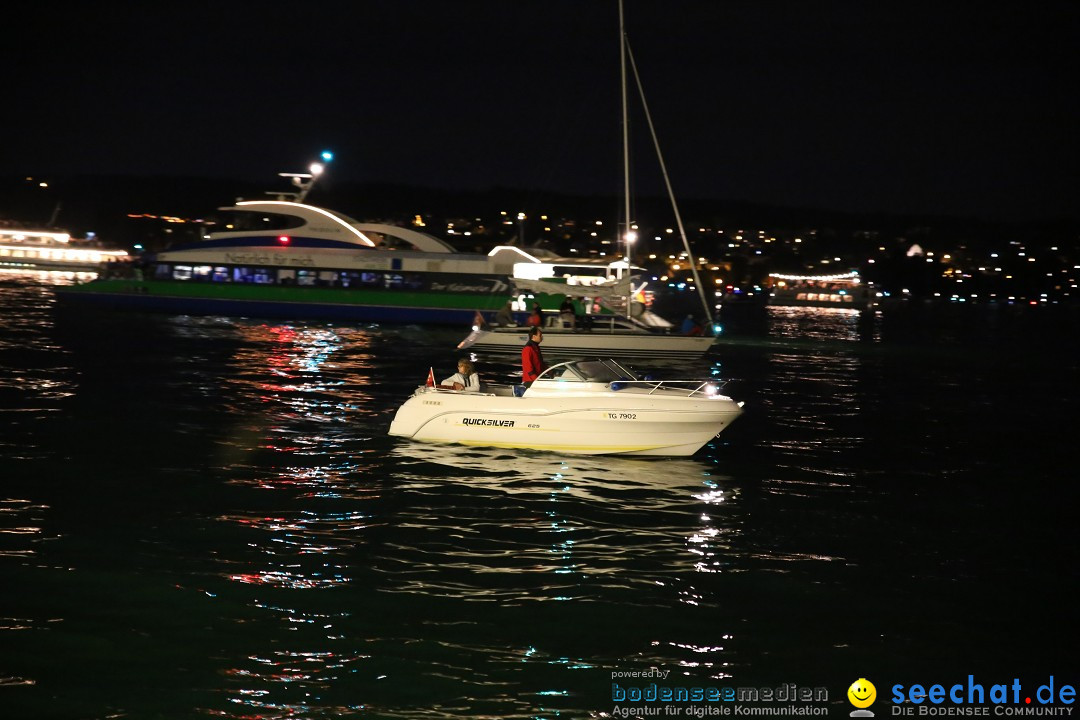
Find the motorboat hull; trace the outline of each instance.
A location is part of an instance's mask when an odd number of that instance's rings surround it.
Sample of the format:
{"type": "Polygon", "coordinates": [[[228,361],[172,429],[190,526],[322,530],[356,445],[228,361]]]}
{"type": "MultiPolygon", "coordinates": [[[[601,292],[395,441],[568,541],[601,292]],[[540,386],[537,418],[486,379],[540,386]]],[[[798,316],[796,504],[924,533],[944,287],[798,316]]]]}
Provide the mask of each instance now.
{"type": "Polygon", "coordinates": [[[611,391],[568,397],[557,390],[534,392],[535,386],[522,396],[439,391],[433,388],[421,388],[399,408],[388,434],[420,441],[506,448],[532,449],[577,454],[653,455],[678,457],[691,455],[729,426],[742,412],[739,404],[723,396],[692,398],[664,393],[647,394],[633,390],[611,391]]]}

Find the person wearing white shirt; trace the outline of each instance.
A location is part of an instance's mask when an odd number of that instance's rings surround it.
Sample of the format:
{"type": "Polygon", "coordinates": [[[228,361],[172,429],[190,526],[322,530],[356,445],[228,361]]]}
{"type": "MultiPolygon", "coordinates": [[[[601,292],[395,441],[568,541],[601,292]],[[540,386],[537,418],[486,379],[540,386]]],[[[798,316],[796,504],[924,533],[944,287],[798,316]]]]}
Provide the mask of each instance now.
{"type": "Polygon", "coordinates": [[[458,372],[440,383],[440,387],[449,389],[470,391],[477,392],[480,390],[480,384],[479,377],[472,362],[463,358],[458,361],[458,372]]]}

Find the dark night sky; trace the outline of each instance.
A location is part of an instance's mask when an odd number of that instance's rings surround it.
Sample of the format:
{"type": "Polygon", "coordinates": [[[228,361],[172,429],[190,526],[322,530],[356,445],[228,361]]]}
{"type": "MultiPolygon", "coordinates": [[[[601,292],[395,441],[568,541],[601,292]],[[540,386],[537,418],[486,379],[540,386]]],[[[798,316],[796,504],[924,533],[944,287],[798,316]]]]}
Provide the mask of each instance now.
{"type": "MultiPolygon", "coordinates": [[[[464,189],[506,186],[579,194],[621,192],[616,0],[512,0],[301,2],[154,2],[28,4],[6,40],[4,136],[0,175],[89,173],[232,177],[271,182],[280,171],[299,171],[324,147],[338,155],[326,179],[464,189]]],[[[1074,2],[984,4],[904,2],[725,2],[626,0],[627,26],[677,195],[842,210],[965,215],[996,219],[1077,218],[1080,111],[1075,71],[1080,11],[1074,2]]],[[[658,191],[654,157],[642,147],[635,150],[636,192],[658,191]]],[[[634,137],[645,141],[645,124],[635,115],[634,137]]]]}

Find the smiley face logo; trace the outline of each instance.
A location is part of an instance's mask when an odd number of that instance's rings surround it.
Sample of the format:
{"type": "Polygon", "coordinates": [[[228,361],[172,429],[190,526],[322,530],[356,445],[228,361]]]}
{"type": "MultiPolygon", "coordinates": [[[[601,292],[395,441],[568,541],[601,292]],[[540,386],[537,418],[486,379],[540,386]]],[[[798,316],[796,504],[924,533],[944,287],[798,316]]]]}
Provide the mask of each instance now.
{"type": "Polygon", "coordinates": [[[847,692],[848,698],[852,705],[858,708],[867,708],[876,700],[876,688],[872,683],[864,678],[860,678],[851,685],[847,692]]]}

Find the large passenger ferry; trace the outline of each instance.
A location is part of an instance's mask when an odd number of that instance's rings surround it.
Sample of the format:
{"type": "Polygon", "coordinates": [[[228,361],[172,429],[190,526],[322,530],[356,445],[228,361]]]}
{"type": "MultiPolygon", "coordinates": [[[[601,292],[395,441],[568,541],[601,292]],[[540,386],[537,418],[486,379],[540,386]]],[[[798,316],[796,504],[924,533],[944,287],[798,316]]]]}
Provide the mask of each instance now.
{"type": "Polygon", "coordinates": [[[336,212],[292,200],[243,201],[221,209],[224,218],[222,229],[207,233],[200,241],[173,247],[143,259],[127,277],[103,277],[84,284],[55,289],[62,304],[195,314],[217,314],[258,317],[348,319],[357,321],[471,325],[477,313],[493,313],[512,300],[521,311],[537,302],[545,309],[556,309],[567,294],[593,298],[630,283],[625,262],[560,258],[505,244],[485,253],[460,253],[445,241],[409,228],[360,222],[336,212]]]}

